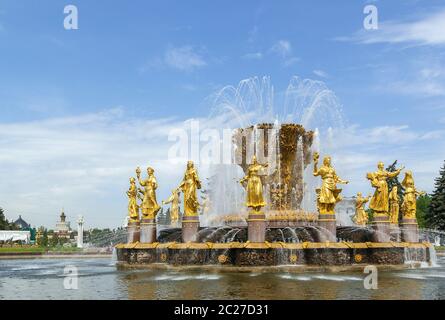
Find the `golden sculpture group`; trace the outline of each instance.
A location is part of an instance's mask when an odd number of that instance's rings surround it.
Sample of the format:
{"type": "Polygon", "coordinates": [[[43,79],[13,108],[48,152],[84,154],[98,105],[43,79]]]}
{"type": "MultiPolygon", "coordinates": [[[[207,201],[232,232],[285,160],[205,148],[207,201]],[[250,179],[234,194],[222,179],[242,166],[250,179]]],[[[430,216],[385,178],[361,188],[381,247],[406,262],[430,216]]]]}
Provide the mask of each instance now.
{"type": "MultiPolygon", "coordinates": [[[[374,196],[363,197],[361,192],[357,193],[356,202],[356,212],[353,218],[355,224],[363,226],[370,222],[365,207],[366,203],[370,202],[369,208],[373,210],[375,216],[387,217],[389,222],[394,225],[398,224],[400,210],[404,219],[416,219],[416,200],[418,196],[426,193],[416,190],[411,170],[406,172],[402,185],[405,190],[401,208],[399,203],[398,189],[396,185],[389,191],[388,180],[399,175],[404,167],[392,172],[385,170],[383,162],[378,162],[377,171],[365,175],[375,189],[374,196]]],[[[129,199],[128,206],[128,214],[130,223],[139,221],[139,211],[141,207],[142,219],[154,220],[161,207],[157,204],[156,191],[158,187],[153,168],[147,168],[147,179],[141,179],[141,170],[138,166],[136,170],[137,181],[143,189],[137,187],[135,178],[130,178],[130,187],[127,193],[129,199]],[[138,198],[142,201],[140,205],[136,202],[138,198]]],[[[342,200],[341,193],[342,189],[337,188],[337,184],[349,184],[347,180],[340,179],[331,163],[331,157],[325,155],[322,167],[318,167],[319,153],[313,153],[313,175],[321,177],[322,183],[320,188],[316,189],[317,197],[317,206],[319,215],[335,215],[335,205],[342,200]]],[[[162,201],[162,205],[171,204],[170,215],[172,224],[178,222],[180,209],[180,193],[183,193],[184,216],[198,216],[198,210],[200,206],[197,196],[197,190],[201,188],[201,182],[193,162],[189,161],[182,181],[167,200],[162,201]]],[[[251,209],[254,214],[260,213],[261,209],[266,206],[263,194],[263,176],[262,171],[267,168],[269,164],[260,164],[254,155],[246,175],[239,181],[246,190],[246,201],[245,206],[251,209]]]]}
{"type": "MultiPolygon", "coordinates": [[[[155,220],[157,214],[161,207],[157,204],[156,191],[158,187],[157,181],[154,175],[154,169],[150,167],[146,168],[148,176],[145,180],[141,178],[141,170],[138,166],[136,170],[137,179],[140,186],[145,188],[137,188],[135,178],[130,178],[130,187],[127,193],[129,199],[128,210],[129,222],[139,222],[139,210],[141,207],[142,215],[142,219],[155,220]],[[142,202],[139,206],[137,202],[138,197],[142,202]]],[[[177,222],[179,219],[179,211],[180,201],[179,197],[181,190],[184,195],[184,216],[198,216],[199,204],[197,198],[197,189],[201,189],[201,182],[199,179],[198,174],[193,162],[189,161],[187,164],[187,168],[182,181],[178,187],[172,191],[172,195],[165,201],[162,201],[162,204],[166,204],[171,203],[171,210],[170,210],[172,222],[177,222]]]]}

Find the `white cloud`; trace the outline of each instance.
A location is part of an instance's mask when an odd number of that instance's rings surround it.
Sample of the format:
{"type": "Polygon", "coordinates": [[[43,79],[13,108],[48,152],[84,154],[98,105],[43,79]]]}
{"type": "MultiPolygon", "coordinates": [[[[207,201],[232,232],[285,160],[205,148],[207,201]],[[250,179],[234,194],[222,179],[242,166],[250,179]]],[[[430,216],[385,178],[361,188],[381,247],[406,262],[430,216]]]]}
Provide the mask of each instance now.
{"type": "Polygon", "coordinates": [[[182,46],[184,47],[171,48],[166,51],[164,58],[165,63],[170,67],[178,70],[185,71],[191,71],[198,68],[206,66],[207,64],[201,55],[196,52],[192,46],[182,46]]]}
{"type": "Polygon", "coordinates": [[[168,184],[164,181],[179,179],[181,168],[175,169],[167,160],[168,149],[170,144],[167,139],[170,129],[181,127],[183,123],[169,119],[144,120],[136,119],[125,119],[122,107],[98,113],[86,114],[74,117],[57,118],[38,121],[0,124],[0,174],[2,181],[0,188],[0,206],[4,208],[12,219],[20,213],[32,224],[44,224],[49,227],[53,226],[61,207],[65,207],[67,213],[73,221],[78,214],[84,214],[89,225],[107,226],[111,227],[119,225],[125,215],[126,200],[125,193],[129,177],[134,174],[134,168],[138,165],[144,167],[151,165],[155,167],[158,176],[162,177],[160,185],[168,184]]]}
{"type": "MultiPolygon", "coordinates": [[[[70,220],[74,221],[79,214],[84,215],[88,226],[111,227],[120,226],[126,214],[127,200],[125,193],[128,187],[128,178],[135,175],[135,168],[153,166],[159,184],[158,201],[165,199],[182,178],[186,161],[175,163],[169,159],[170,148],[177,143],[168,139],[171,132],[178,129],[190,130],[190,121],[185,121],[166,118],[151,119],[127,118],[124,107],[118,107],[99,112],[69,117],[54,118],[36,121],[9,123],[0,123],[0,176],[2,180],[0,187],[0,207],[4,208],[9,219],[17,218],[20,213],[32,225],[43,225],[53,228],[63,206],[70,220]]],[[[219,116],[211,119],[198,119],[201,131],[207,128],[221,128],[219,116]]],[[[198,167],[201,178],[205,184],[208,166],[202,164],[198,167]]]]}
{"type": "Polygon", "coordinates": [[[345,40],[354,41],[367,44],[380,43],[407,43],[413,45],[441,45],[445,44],[445,7],[429,15],[414,21],[392,21],[379,23],[379,30],[361,30],[351,37],[340,37],[336,40],[345,40]]]}
{"type": "Polygon", "coordinates": [[[293,55],[293,49],[291,44],[290,41],[286,40],[279,40],[273,45],[272,46],[269,50],[270,53],[278,55],[283,61],[283,66],[285,67],[289,67],[301,60],[297,57],[293,55]]]}
{"type": "Polygon", "coordinates": [[[207,63],[201,53],[195,47],[188,45],[180,47],[171,47],[167,49],[162,57],[157,57],[152,59],[139,68],[139,72],[142,73],[146,72],[151,69],[156,68],[168,67],[169,68],[181,71],[185,71],[188,72],[207,66],[207,63]]]}
{"type": "Polygon", "coordinates": [[[289,67],[295,64],[300,61],[300,58],[296,57],[291,57],[287,59],[283,62],[283,64],[285,67],[289,67]]]}
{"type": "Polygon", "coordinates": [[[263,58],[263,54],[260,52],[252,52],[254,53],[249,53],[244,55],[243,58],[248,59],[254,60],[256,60],[254,59],[259,60],[263,58]]]}
{"type": "Polygon", "coordinates": [[[393,78],[384,72],[383,75],[385,76],[381,84],[376,87],[380,91],[406,95],[411,95],[427,97],[440,97],[445,96],[445,73],[443,70],[443,65],[445,62],[439,60],[431,61],[426,58],[419,61],[411,62],[403,66],[403,70],[398,71],[393,78]]]}
{"type": "Polygon", "coordinates": [[[270,49],[270,51],[275,53],[284,58],[288,57],[292,52],[292,47],[291,43],[287,40],[278,40],[270,49]]]}
{"type": "Polygon", "coordinates": [[[327,73],[322,70],[313,70],[313,73],[317,76],[323,78],[327,78],[330,76],[327,73]]]}

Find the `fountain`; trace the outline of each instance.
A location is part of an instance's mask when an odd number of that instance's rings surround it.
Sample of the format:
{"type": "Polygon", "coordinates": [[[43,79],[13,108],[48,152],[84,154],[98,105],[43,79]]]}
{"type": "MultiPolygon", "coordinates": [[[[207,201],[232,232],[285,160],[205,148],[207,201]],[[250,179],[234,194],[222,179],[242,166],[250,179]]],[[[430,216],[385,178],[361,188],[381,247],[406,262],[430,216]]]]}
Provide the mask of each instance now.
{"type": "Polygon", "coordinates": [[[312,121],[319,111],[324,109],[324,102],[336,101],[331,91],[318,82],[293,80],[287,91],[285,102],[286,110],[280,120],[275,116],[272,106],[273,91],[266,78],[261,83],[257,80],[241,83],[239,88],[225,88],[217,96],[216,100],[223,110],[233,115],[225,118],[231,125],[239,126],[232,131],[232,163],[218,166],[209,183],[211,210],[204,219],[198,212],[199,206],[197,193],[201,186],[197,167],[189,160],[183,181],[173,192],[174,197],[162,203],[172,203],[172,211],[178,211],[179,193],[183,194],[184,213],[182,217],[182,225],[175,224],[156,233],[156,213],[159,208],[156,201],[157,184],[152,169],[148,169],[149,176],[148,180],[141,180],[139,167],[136,173],[140,185],[144,187],[142,205],[137,204],[136,180],[132,178],[128,193],[130,222],[128,228],[128,242],[116,245],[117,261],[123,265],[141,265],[160,264],[183,265],[269,266],[282,265],[315,265],[404,264],[407,259],[419,262],[433,262],[430,242],[420,242],[415,213],[412,202],[419,193],[415,190],[412,174],[403,182],[411,188],[404,201],[403,216],[400,226],[402,243],[393,231],[400,221],[390,221],[390,200],[386,179],[398,175],[403,168],[391,173],[385,171],[381,162],[376,172],[366,175],[376,191],[373,197],[363,198],[357,202],[356,226],[337,226],[335,207],[342,198],[342,189],[336,185],[349,183],[337,175],[330,156],[323,157],[322,166],[318,165],[320,144],[318,127],[313,127],[312,121]],[[368,200],[375,213],[372,221],[368,221],[363,206],[368,200]],[[308,105],[303,111],[289,108],[291,104],[295,106],[308,105]],[[321,187],[315,187],[314,176],[322,179],[321,187]],[[256,110],[256,119],[251,120],[252,110],[256,110]],[[139,219],[139,208],[142,208],[142,219],[139,219]]]}

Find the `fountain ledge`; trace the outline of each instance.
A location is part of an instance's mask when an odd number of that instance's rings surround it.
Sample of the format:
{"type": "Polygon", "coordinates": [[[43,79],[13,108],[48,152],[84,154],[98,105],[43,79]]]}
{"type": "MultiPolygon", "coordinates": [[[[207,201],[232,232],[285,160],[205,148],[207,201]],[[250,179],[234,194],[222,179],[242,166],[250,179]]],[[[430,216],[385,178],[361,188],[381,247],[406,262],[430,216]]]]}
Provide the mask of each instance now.
{"type": "Polygon", "coordinates": [[[431,243],[404,243],[390,242],[386,243],[318,242],[288,243],[281,242],[243,243],[238,242],[222,243],[179,243],[175,242],[163,243],[136,243],[116,245],[117,262],[121,266],[135,266],[163,264],[175,266],[207,266],[205,265],[248,267],[257,266],[306,265],[331,266],[348,266],[360,264],[385,265],[400,265],[413,262],[431,262],[433,249],[431,243]]]}
{"type": "Polygon", "coordinates": [[[420,249],[425,248],[429,248],[433,245],[427,242],[419,243],[397,242],[384,242],[380,243],[368,242],[361,243],[343,242],[309,242],[295,243],[275,242],[271,243],[267,242],[261,243],[252,243],[248,242],[242,243],[238,242],[220,243],[212,243],[208,242],[204,243],[194,243],[190,242],[186,243],[173,242],[163,243],[144,243],[136,242],[129,244],[120,244],[116,245],[116,249],[198,249],[202,249],[206,250],[211,249],[279,249],[322,249],[326,248],[339,249],[356,249],[379,248],[416,248],[420,249]]]}

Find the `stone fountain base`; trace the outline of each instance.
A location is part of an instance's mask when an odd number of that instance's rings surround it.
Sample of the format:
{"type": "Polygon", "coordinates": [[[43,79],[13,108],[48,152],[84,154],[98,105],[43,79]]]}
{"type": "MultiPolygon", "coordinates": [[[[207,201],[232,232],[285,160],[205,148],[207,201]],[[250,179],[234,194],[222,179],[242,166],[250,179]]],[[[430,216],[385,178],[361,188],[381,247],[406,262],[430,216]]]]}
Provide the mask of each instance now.
{"type": "Polygon", "coordinates": [[[340,266],[363,264],[384,265],[401,265],[407,262],[409,256],[409,262],[431,262],[431,243],[350,243],[346,242],[340,243],[283,243],[279,242],[269,243],[245,243],[234,242],[230,243],[159,243],[145,244],[139,243],[116,245],[117,258],[119,265],[134,265],[167,264],[176,266],[211,265],[222,265],[243,267],[262,266],[293,265],[340,266]]]}

